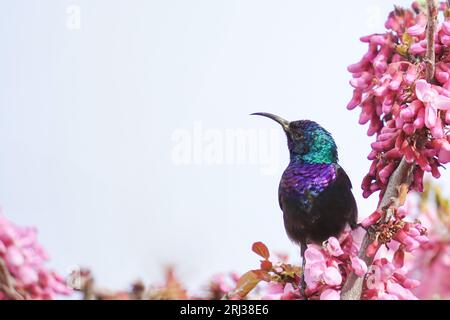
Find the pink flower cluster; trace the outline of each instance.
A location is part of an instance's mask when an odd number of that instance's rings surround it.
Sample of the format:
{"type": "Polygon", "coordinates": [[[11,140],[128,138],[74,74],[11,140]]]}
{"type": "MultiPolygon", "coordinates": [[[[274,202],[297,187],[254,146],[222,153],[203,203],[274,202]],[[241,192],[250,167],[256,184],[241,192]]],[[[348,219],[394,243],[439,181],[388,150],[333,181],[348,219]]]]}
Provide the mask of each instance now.
{"type": "MultiPolygon", "coordinates": [[[[426,193],[421,195],[420,205],[415,207],[424,225],[428,230],[429,243],[425,246],[421,246],[415,253],[413,259],[406,259],[405,264],[410,269],[409,276],[419,280],[422,284],[413,291],[416,296],[420,299],[450,299],[450,201],[444,197],[440,188],[427,184],[426,193]]],[[[411,206],[415,204],[411,202],[411,206]]]]}
{"type": "Polygon", "coordinates": [[[407,272],[406,268],[398,268],[394,263],[390,262],[385,258],[375,260],[367,277],[366,282],[366,288],[363,295],[363,299],[376,300],[417,300],[417,297],[410,290],[419,286],[420,282],[416,280],[408,279],[406,276],[407,272]]]}
{"type": "Polygon", "coordinates": [[[370,266],[369,271],[364,261],[358,258],[359,248],[359,241],[355,241],[359,236],[358,231],[344,233],[339,240],[332,237],[321,246],[315,245],[309,245],[305,254],[306,262],[304,273],[307,286],[306,294],[310,300],[318,298],[322,300],[339,299],[341,287],[345,282],[348,275],[352,272],[361,277],[367,274],[366,285],[363,294],[363,299],[388,299],[405,300],[418,299],[411,291],[421,283],[408,277],[409,270],[405,264],[405,254],[414,252],[427,246],[429,242],[425,229],[419,221],[409,222],[405,220],[408,214],[408,206],[405,205],[397,209],[389,221],[385,223],[380,222],[381,214],[376,212],[362,222],[362,228],[376,227],[375,240],[365,252],[368,257],[375,257],[374,263],[370,266]],[[385,257],[391,256],[390,261],[385,257]],[[379,249],[384,244],[385,248],[379,249]]]}
{"type": "Polygon", "coordinates": [[[345,279],[350,272],[354,272],[359,276],[364,276],[367,271],[366,263],[357,257],[359,250],[350,233],[346,233],[341,237],[341,241],[333,237],[331,238],[321,247],[317,245],[309,245],[305,255],[306,261],[304,273],[307,286],[306,295],[311,299],[317,297],[322,300],[339,300],[341,287],[345,281],[345,279]]]}
{"type": "Polygon", "coordinates": [[[410,276],[420,280],[421,285],[414,289],[414,294],[421,299],[434,299],[438,298],[447,300],[450,299],[450,244],[447,236],[439,238],[433,238],[430,242],[429,247],[424,249],[420,248],[414,258],[406,261],[406,263],[409,267],[409,274],[410,276]]]}
{"type": "MultiPolygon", "coordinates": [[[[390,243],[393,239],[399,246],[394,256],[397,266],[403,266],[404,252],[412,253],[415,250],[426,245],[429,241],[426,230],[419,221],[409,222],[404,220],[408,215],[407,210],[407,206],[402,206],[395,210],[394,209],[394,214],[388,222],[377,225],[377,238],[369,247],[366,253],[369,256],[374,256],[377,252],[380,245],[390,243]]],[[[381,213],[378,210],[361,223],[361,227],[368,228],[381,220],[381,213]]]]}
{"type": "MultiPolygon", "coordinates": [[[[48,260],[48,256],[43,247],[37,241],[37,232],[35,228],[24,227],[16,226],[0,214],[0,258],[6,266],[8,272],[13,281],[13,290],[19,294],[23,299],[52,299],[59,294],[65,295],[71,292],[66,286],[63,278],[62,278],[54,272],[47,269],[44,264],[48,260]]],[[[0,300],[8,298],[7,294],[0,289],[0,300]]]]}
{"type": "MultiPolygon", "coordinates": [[[[385,189],[391,175],[395,170],[403,157],[410,163],[416,164],[412,189],[421,191],[423,187],[423,177],[425,172],[431,172],[435,178],[440,177],[439,166],[450,162],[450,139],[445,130],[450,121],[450,83],[450,57],[448,57],[450,42],[450,17],[446,18],[444,22],[438,25],[438,31],[435,38],[436,46],[436,83],[430,84],[425,80],[426,60],[424,56],[427,48],[426,31],[427,17],[418,10],[416,2],[411,10],[397,8],[390,14],[386,23],[387,32],[383,34],[375,34],[361,38],[370,48],[359,62],[348,67],[353,77],[350,83],[354,90],[353,97],[348,106],[351,111],[358,106],[361,106],[360,125],[369,123],[368,136],[376,135],[376,141],[371,145],[372,150],[368,157],[372,164],[368,174],[363,180],[362,187],[364,197],[369,197],[372,193],[385,189]]],[[[443,4],[439,10],[444,10],[447,6],[443,4]]]]}
{"type": "MultiPolygon", "coordinates": [[[[366,281],[366,289],[364,293],[364,299],[401,300],[407,300],[418,299],[410,290],[419,286],[420,282],[407,277],[409,270],[405,266],[405,253],[412,253],[421,248],[425,248],[429,242],[426,230],[419,221],[409,222],[404,220],[408,214],[408,204],[395,210],[394,214],[388,222],[377,224],[376,239],[369,247],[366,252],[367,256],[374,256],[378,252],[381,245],[386,245],[387,251],[394,251],[392,262],[385,258],[376,259],[372,265],[366,281]]],[[[361,223],[362,227],[368,228],[381,220],[381,214],[377,211],[361,223]]],[[[388,252],[384,252],[377,256],[386,256],[388,252]]]]}

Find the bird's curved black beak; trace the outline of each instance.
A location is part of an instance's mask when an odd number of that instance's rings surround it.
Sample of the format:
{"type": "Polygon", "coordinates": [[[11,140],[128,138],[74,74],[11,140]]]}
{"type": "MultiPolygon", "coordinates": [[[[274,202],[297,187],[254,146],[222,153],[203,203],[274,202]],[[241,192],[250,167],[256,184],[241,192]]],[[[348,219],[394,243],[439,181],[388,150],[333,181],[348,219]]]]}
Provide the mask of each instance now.
{"type": "Polygon", "coordinates": [[[289,132],[289,128],[290,122],[276,115],[268,113],[254,113],[250,115],[258,116],[262,116],[270,119],[277,122],[278,123],[282,126],[285,132],[289,132]]]}

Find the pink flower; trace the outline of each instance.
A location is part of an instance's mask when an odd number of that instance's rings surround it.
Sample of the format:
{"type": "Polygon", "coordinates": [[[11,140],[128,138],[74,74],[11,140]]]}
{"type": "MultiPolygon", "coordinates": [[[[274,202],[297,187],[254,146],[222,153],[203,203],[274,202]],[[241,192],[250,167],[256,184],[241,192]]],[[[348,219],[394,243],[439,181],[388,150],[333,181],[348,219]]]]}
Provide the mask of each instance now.
{"type": "Polygon", "coordinates": [[[331,286],[337,286],[341,284],[342,282],[342,277],[339,271],[336,267],[330,267],[326,268],[323,274],[323,279],[325,283],[331,286]]]}
{"type": "Polygon", "coordinates": [[[322,277],[327,267],[326,265],[325,258],[322,254],[321,251],[314,246],[309,246],[305,253],[305,257],[306,261],[304,273],[306,283],[308,287],[313,289],[317,287],[320,282],[322,281],[322,277]]]}
{"type": "Polygon", "coordinates": [[[351,265],[356,275],[360,277],[364,276],[367,272],[368,269],[366,263],[359,258],[357,257],[351,257],[351,265]]]}
{"type": "Polygon", "coordinates": [[[396,297],[400,300],[417,300],[417,297],[412,294],[412,292],[397,283],[389,281],[386,286],[386,292],[391,295],[396,297]]]}
{"type": "Polygon", "coordinates": [[[326,243],[326,247],[329,253],[333,256],[337,257],[343,254],[344,254],[339,242],[335,237],[331,237],[326,243]]]}
{"type": "Polygon", "coordinates": [[[16,274],[17,275],[17,279],[26,286],[35,284],[39,280],[37,272],[31,267],[29,266],[24,266],[20,268],[19,268],[16,274]]]}
{"type": "Polygon", "coordinates": [[[376,223],[380,220],[382,216],[381,212],[377,210],[362,222],[361,225],[365,228],[366,228],[376,223]]]}
{"type": "Polygon", "coordinates": [[[438,91],[434,89],[432,85],[428,83],[424,80],[420,80],[416,82],[416,94],[418,99],[424,103],[426,109],[425,114],[425,124],[429,129],[433,129],[436,125],[438,116],[437,111],[440,110],[450,110],[450,98],[440,95],[438,91]]]}
{"type": "Polygon", "coordinates": [[[424,14],[420,14],[419,16],[418,14],[418,22],[414,26],[410,27],[407,29],[407,33],[412,36],[418,36],[423,35],[426,29],[427,22],[427,18],[424,14]]]}
{"type": "Polygon", "coordinates": [[[14,246],[10,246],[7,250],[5,255],[5,259],[10,267],[15,268],[15,267],[19,267],[23,264],[25,260],[23,255],[21,251],[18,247],[14,246]]]}
{"type": "Polygon", "coordinates": [[[399,298],[395,295],[390,294],[386,293],[382,292],[384,293],[382,293],[378,296],[378,300],[384,300],[388,301],[389,300],[399,300],[399,298]]]}
{"type": "MultiPolygon", "coordinates": [[[[364,276],[367,270],[365,263],[356,257],[359,251],[359,245],[354,241],[352,232],[348,231],[343,234],[339,240],[333,237],[329,238],[322,246],[314,245],[309,245],[305,255],[305,267],[304,274],[307,287],[307,295],[310,297],[324,299],[339,299],[339,290],[349,273],[355,270],[356,276],[364,276]]],[[[354,234],[356,238],[359,238],[356,230],[354,234]]]]}
{"type": "Polygon", "coordinates": [[[265,290],[267,292],[261,298],[261,300],[280,300],[282,295],[284,294],[284,288],[283,284],[279,283],[270,283],[265,290]]]}
{"type": "Polygon", "coordinates": [[[367,288],[366,297],[367,299],[392,300],[415,300],[418,298],[409,290],[412,287],[409,285],[416,281],[411,281],[404,276],[405,271],[402,269],[398,269],[386,259],[379,259],[374,262],[371,274],[367,279],[366,284],[367,288]]]}
{"type": "Polygon", "coordinates": [[[439,157],[439,162],[443,164],[446,164],[450,162],[450,144],[447,140],[443,140],[442,142],[441,149],[440,149],[438,157],[439,157]]]}
{"type": "MultiPolygon", "coordinates": [[[[51,299],[59,294],[66,295],[70,293],[70,289],[66,286],[63,279],[55,273],[45,267],[45,263],[48,259],[48,255],[43,248],[37,241],[37,232],[35,228],[20,227],[13,224],[0,214],[0,260],[4,260],[7,267],[8,271],[13,278],[15,287],[25,299],[51,299]]],[[[4,295],[0,295],[0,300],[8,297],[4,295]]]]}
{"type": "Polygon", "coordinates": [[[340,292],[336,290],[332,289],[326,289],[325,292],[324,290],[320,296],[320,300],[340,300],[340,292]]]}

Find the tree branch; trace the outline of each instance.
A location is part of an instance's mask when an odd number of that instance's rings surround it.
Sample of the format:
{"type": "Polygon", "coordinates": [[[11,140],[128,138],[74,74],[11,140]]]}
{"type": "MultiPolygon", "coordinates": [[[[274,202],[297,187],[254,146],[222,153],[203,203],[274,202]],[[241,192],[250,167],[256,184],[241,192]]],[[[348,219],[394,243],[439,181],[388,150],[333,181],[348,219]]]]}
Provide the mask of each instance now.
{"type": "Polygon", "coordinates": [[[3,259],[0,256],[0,292],[2,292],[6,295],[8,299],[15,300],[22,300],[24,299],[22,295],[17,292],[14,286],[14,280],[13,278],[9,272],[5,263],[3,259]]]}
{"type": "MultiPolygon", "coordinates": [[[[378,210],[384,213],[383,222],[387,222],[391,218],[394,208],[398,208],[404,200],[401,194],[402,189],[407,192],[412,181],[412,172],[415,165],[409,164],[404,157],[396,170],[391,176],[383,197],[379,204],[378,210]]],[[[427,51],[425,59],[426,67],[426,74],[427,82],[431,83],[434,79],[435,69],[435,43],[434,39],[437,26],[437,17],[438,11],[435,0],[427,0],[427,7],[428,21],[426,34],[427,40],[427,51]]],[[[348,277],[342,289],[341,300],[360,300],[362,294],[365,278],[356,276],[353,272],[348,277]]],[[[369,258],[366,254],[368,248],[375,239],[376,233],[376,228],[370,228],[367,232],[362,241],[359,254],[359,258],[363,260],[369,268],[372,265],[375,255],[369,258]]],[[[450,4],[450,0],[446,2],[450,4]]]]}
{"type": "MultiPolygon", "coordinates": [[[[408,188],[411,183],[413,166],[407,163],[406,159],[403,159],[390,179],[384,195],[379,205],[378,210],[384,212],[384,221],[388,221],[392,215],[392,208],[400,206],[402,204],[399,202],[401,186],[406,185],[408,188]]],[[[351,273],[343,287],[341,297],[342,300],[360,300],[364,283],[364,278],[356,276],[354,273],[351,273]]],[[[369,257],[366,254],[367,250],[370,245],[375,239],[375,229],[371,228],[367,232],[361,244],[359,255],[359,258],[365,262],[367,266],[371,266],[375,256],[369,257]]]]}

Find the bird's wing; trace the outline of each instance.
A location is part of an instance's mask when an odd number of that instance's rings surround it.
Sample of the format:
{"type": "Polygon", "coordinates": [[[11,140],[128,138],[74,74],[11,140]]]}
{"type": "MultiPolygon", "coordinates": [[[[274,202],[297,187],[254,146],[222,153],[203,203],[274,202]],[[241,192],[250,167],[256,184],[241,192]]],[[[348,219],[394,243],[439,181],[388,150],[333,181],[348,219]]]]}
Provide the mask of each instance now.
{"type": "Polygon", "coordinates": [[[351,204],[351,210],[349,222],[350,227],[353,229],[357,228],[358,212],[356,201],[352,192],[352,184],[350,179],[342,167],[339,166],[338,172],[338,176],[339,175],[343,177],[342,179],[347,187],[348,193],[347,191],[346,196],[348,200],[351,204]]]}
{"type": "Polygon", "coordinates": [[[352,192],[352,184],[345,170],[340,166],[336,164],[336,180],[316,199],[316,205],[323,210],[329,210],[336,213],[339,213],[341,219],[345,219],[352,229],[357,228],[357,219],[358,213],[356,201],[352,192]]]}

